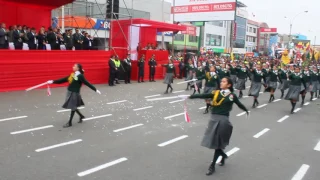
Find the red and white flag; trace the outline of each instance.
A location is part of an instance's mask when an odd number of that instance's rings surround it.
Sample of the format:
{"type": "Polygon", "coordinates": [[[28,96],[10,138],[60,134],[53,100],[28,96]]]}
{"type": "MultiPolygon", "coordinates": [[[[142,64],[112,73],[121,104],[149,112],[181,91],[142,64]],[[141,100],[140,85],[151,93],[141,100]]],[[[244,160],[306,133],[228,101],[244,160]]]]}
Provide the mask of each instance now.
{"type": "Polygon", "coordinates": [[[51,91],[49,85],[47,85],[47,95],[50,96],[51,96],[51,91]]]}
{"type": "Polygon", "coordinates": [[[186,101],[185,100],[184,107],[184,113],[185,121],[189,123],[191,122],[189,115],[187,111],[186,101]]]}

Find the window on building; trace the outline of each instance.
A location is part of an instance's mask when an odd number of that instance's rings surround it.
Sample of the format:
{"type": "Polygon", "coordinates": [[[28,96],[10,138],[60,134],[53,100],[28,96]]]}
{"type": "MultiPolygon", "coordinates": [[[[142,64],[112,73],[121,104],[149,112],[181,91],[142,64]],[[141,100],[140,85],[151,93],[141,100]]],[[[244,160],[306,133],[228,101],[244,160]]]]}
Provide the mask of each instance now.
{"type": "Polygon", "coordinates": [[[249,30],[249,32],[252,32],[252,27],[250,27],[249,30]]]}
{"type": "Polygon", "coordinates": [[[184,34],[176,34],[174,40],[177,41],[184,41],[184,34]]]}
{"type": "Polygon", "coordinates": [[[218,35],[210,34],[206,34],[206,46],[222,46],[222,36],[218,35]]]}
{"type": "Polygon", "coordinates": [[[224,21],[210,21],[212,22],[208,22],[208,24],[221,27],[224,27],[224,21]]]}
{"type": "Polygon", "coordinates": [[[189,35],[189,42],[197,42],[197,36],[193,36],[189,35]]]}
{"type": "Polygon", "coordinates": [[[246,36],[246,41],[249,41],[249,36],[246,36]]]}
{"type": "Polygon", "coordinates": [[[258,29],[254,28],[253,29],[253,33],[256,33],[256,30],[258,29]]]}
{"type": "Polygon", "coordinates": [[[256,38],[254,37],[252,37],[252,42],[256,42],[256,38]]]}

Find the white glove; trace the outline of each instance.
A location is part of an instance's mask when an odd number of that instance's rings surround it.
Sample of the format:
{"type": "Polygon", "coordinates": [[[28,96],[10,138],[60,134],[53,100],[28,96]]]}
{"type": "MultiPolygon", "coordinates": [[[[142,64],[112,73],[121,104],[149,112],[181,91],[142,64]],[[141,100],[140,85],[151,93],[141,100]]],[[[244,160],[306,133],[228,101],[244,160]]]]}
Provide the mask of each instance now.
{"type": "Polygon", "coordinates": [[[97,93],[101,95],[101,92],[98,90],[96,90],[97,93]]]}
{"type": "Polygon", "coordinates": [[[47,80],[47,84],[53,84],[53,80],[49,80],[48,82],[47,80]]]}

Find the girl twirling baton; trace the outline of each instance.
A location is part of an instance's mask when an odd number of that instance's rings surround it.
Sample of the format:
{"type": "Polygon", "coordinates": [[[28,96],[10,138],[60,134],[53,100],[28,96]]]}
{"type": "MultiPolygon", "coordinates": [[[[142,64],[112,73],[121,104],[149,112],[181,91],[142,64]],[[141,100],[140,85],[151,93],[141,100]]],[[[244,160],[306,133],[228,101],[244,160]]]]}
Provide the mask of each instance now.
{"type": "Polygon", "coordinates": [[[73,67],[73,72],[68,76],[64,78],[56,80],[50,80],[49,79],[48,84],[61,84],[67,82],[69,82],[68,90],[65,103],[64,103],[62,107],[66,109],[71,109],[71,114],[68,123],[63,126],[65,128],[72,126],[72,120],[75,113],[77,113],[80,117],[80,119],[78,123],[82,123],[85,116],[81,114],[81,113],[77,108],[84,105],[84,103],[81,97],[80,92],[80,91],[82,84],[84,84],[97,93],[100,94],[102,93],[98,90],[86,80],[84,76],[84,72],[81,64],[75,64],[73,67]]]}

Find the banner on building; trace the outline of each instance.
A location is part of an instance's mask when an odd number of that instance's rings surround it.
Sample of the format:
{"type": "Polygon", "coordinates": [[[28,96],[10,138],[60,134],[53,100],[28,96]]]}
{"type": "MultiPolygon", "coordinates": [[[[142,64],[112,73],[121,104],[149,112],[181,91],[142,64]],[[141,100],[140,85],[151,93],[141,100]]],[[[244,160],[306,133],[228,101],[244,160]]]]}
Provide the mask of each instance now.
{"type": "Polygon", "coordinates": [[[232,31],[232,37],[234,41],[236,40],[237,32],[237,23],[235,22],[233,22],[232,31]]]}
{"type": "Polygon", "coordinates": [[[181,31],[181,34],[185,34],[193,36],[196,36],[197,34],[197,28],[194,26],[187,26],[187,27],[186,31],[181,31]]]}
{"type": "Polygon", "coordinates": [[[174,6],[173,6],[171,11],[174,16],[175,21],[183,22],[202,21],[233,20],[235,19],[236,7],[236,0],[182,0],[176,0],[174,6]]]}
{"type": "Polygon", "coordinates": [[[269,34],[273,33],[277,33],[277,28],[261,28],[259,29],[260,33],[271,33],[269,34]]]}

